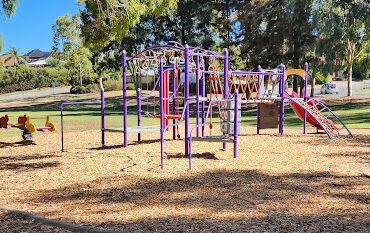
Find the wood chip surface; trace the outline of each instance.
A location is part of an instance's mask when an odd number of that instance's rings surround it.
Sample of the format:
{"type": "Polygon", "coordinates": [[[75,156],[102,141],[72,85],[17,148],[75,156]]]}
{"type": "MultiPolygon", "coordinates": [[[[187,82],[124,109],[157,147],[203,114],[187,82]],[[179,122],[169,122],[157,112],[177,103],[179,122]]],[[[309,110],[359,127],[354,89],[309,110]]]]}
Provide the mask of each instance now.
{"type": "MultiPolygon", "coordinates": [[[[239,137],[239,157],[233,160],[231,143],[224,152],[221,143],[193,142],[193,170],[188,172],[188,160],[184,156],[184,142],[180,140],[170,141],[172,132],[166,133],[164,170],[160,170],[160,147],[158,133],[142,133],[143,143],[135,144],[136,135],[129,135],[131,143],[128,148],[121,148],[122,134],[107,133],[107,148],[100,148],[100,131],[66,132],[66,153],[60,153],[60,135],[56,133],[38,134],[34,136],[37,145],[22,146],[16,143],[20,137],[5,138],[0,144],[0,204],[52,219],[83,225],[128,232],[369,232],[370,226],[370,129],[353,130],[354,139],[340,140],[330,140],[323,134],[301,134],[300,129],[287,129],[284,137],[277,136],[277,130],[263,130],[261,135],[255,135],[255,128],[241,128],[244,135],[239,137]]],[[[65,232],[64,230],[16,218],[0,211],[0,232],[65,232]]]]}

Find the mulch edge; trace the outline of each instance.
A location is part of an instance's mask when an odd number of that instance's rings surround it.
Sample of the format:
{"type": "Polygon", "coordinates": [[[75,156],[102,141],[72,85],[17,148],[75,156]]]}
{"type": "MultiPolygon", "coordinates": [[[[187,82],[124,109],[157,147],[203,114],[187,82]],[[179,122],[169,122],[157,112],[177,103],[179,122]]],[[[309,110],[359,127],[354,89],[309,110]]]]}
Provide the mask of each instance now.
{"type": "Polygon", "coordinates": [[[0,205],[0,210],[4,211],[13,216],[16,217],[26,220],[30,220],[34,222],[56,227],[62,229],[67,230],[73,232],[96,233],[126,233],[122,231],[116,231],[100,229],[93,229],[96,227],[89,227],[81,225],[73,224],[57,220],[49,219],[45,217],[38,216],[31,213],[20,210],[15,209],[3,206],[0,205]]]}

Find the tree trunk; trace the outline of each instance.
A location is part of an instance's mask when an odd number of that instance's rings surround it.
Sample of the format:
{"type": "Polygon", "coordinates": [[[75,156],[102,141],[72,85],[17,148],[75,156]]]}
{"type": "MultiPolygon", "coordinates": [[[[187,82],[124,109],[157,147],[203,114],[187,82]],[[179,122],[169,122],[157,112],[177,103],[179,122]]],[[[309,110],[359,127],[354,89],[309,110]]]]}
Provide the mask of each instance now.
{"type": "Polygon", "coordinates": [[[352,64],[348,64],[348,72],[347,76],[348,82],[348,96],[352,96],[352,78],[353,68],[353,64],[351,63],[352,64]]]}
{"type": "Polygon", "coordinates": [[[315,75],[316,73],[314,69],[312,73],[311,82],[310,81],[311,85],[311,91],[310,96],[313,97],[315,96],[315,91],[314,93],[315,87],[315,75]]]}
{"type": "Polygon", "coordinates": [[[347,43],[347,64],[347,72],[348,90],[348,96],[352,96],[352,82],[353,64],[355,56],[356,47],[355,43],[351,42],[348,38],[347,43]]]}

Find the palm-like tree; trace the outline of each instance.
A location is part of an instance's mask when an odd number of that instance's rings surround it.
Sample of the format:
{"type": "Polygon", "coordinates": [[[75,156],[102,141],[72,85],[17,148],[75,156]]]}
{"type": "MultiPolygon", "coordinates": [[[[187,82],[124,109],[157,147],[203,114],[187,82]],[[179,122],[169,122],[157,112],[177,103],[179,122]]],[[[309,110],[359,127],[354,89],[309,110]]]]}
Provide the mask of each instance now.
{"type": "Polygon", "coordinates": [[[6,62],[11,59],[14,59],[14,64],[16,67],[21,64],[26,64],[27,62],[20,54],[19,49],[18,49],[14,47],[13,47],[8,50],[7,54],[10,55],[5,61],[6,62]]]}

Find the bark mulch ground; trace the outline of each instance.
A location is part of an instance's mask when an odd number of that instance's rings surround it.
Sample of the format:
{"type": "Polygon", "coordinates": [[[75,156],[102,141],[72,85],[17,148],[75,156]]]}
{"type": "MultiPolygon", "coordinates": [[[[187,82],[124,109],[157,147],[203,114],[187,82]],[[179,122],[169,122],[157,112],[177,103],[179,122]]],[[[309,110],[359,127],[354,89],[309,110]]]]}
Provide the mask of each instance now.
{"type": "MultiPolygon", "coordinates": [[[[81,225],[94,229],[105,229],[130,232],[262,232],[369,232],[370,226],[370,130],[352,130],[356,139],[338,140],[328,140],[326,136],[313,134],[301,135],[299,129],[287,129],[285,137],[276,136],[276,130],[264,130],[262,135],[256,136],[254,128],[242,128],[247,135],[240,137],[239,157],[233,160],[231,144],[225,152],[219,149],[223,146],[218,143],[193,142],[194,171],[187,171],[188,162],[183,153],[183,140],[166,141],[165,148],[166,154],[164,170],[160,170],[158,133],[142,134],[144,142],[138,145],[134,141],[137,135],[130,135],[131,145],[125,149],[119,147],[122,141],[122,134],[107,134],[108,147],[104,149],[99,146],[100,135],[98,130],[66,133],[66,153],[60,153],[60,134],[35,134],[36,145],[24,146],[16,143],[19,137],[7,138],[0,142],[0,204],[50,219],[81,225]]],[[[69,232],[64,229],[16,216],[6,212],[0,212],[0,232],[69,232]]]]}

